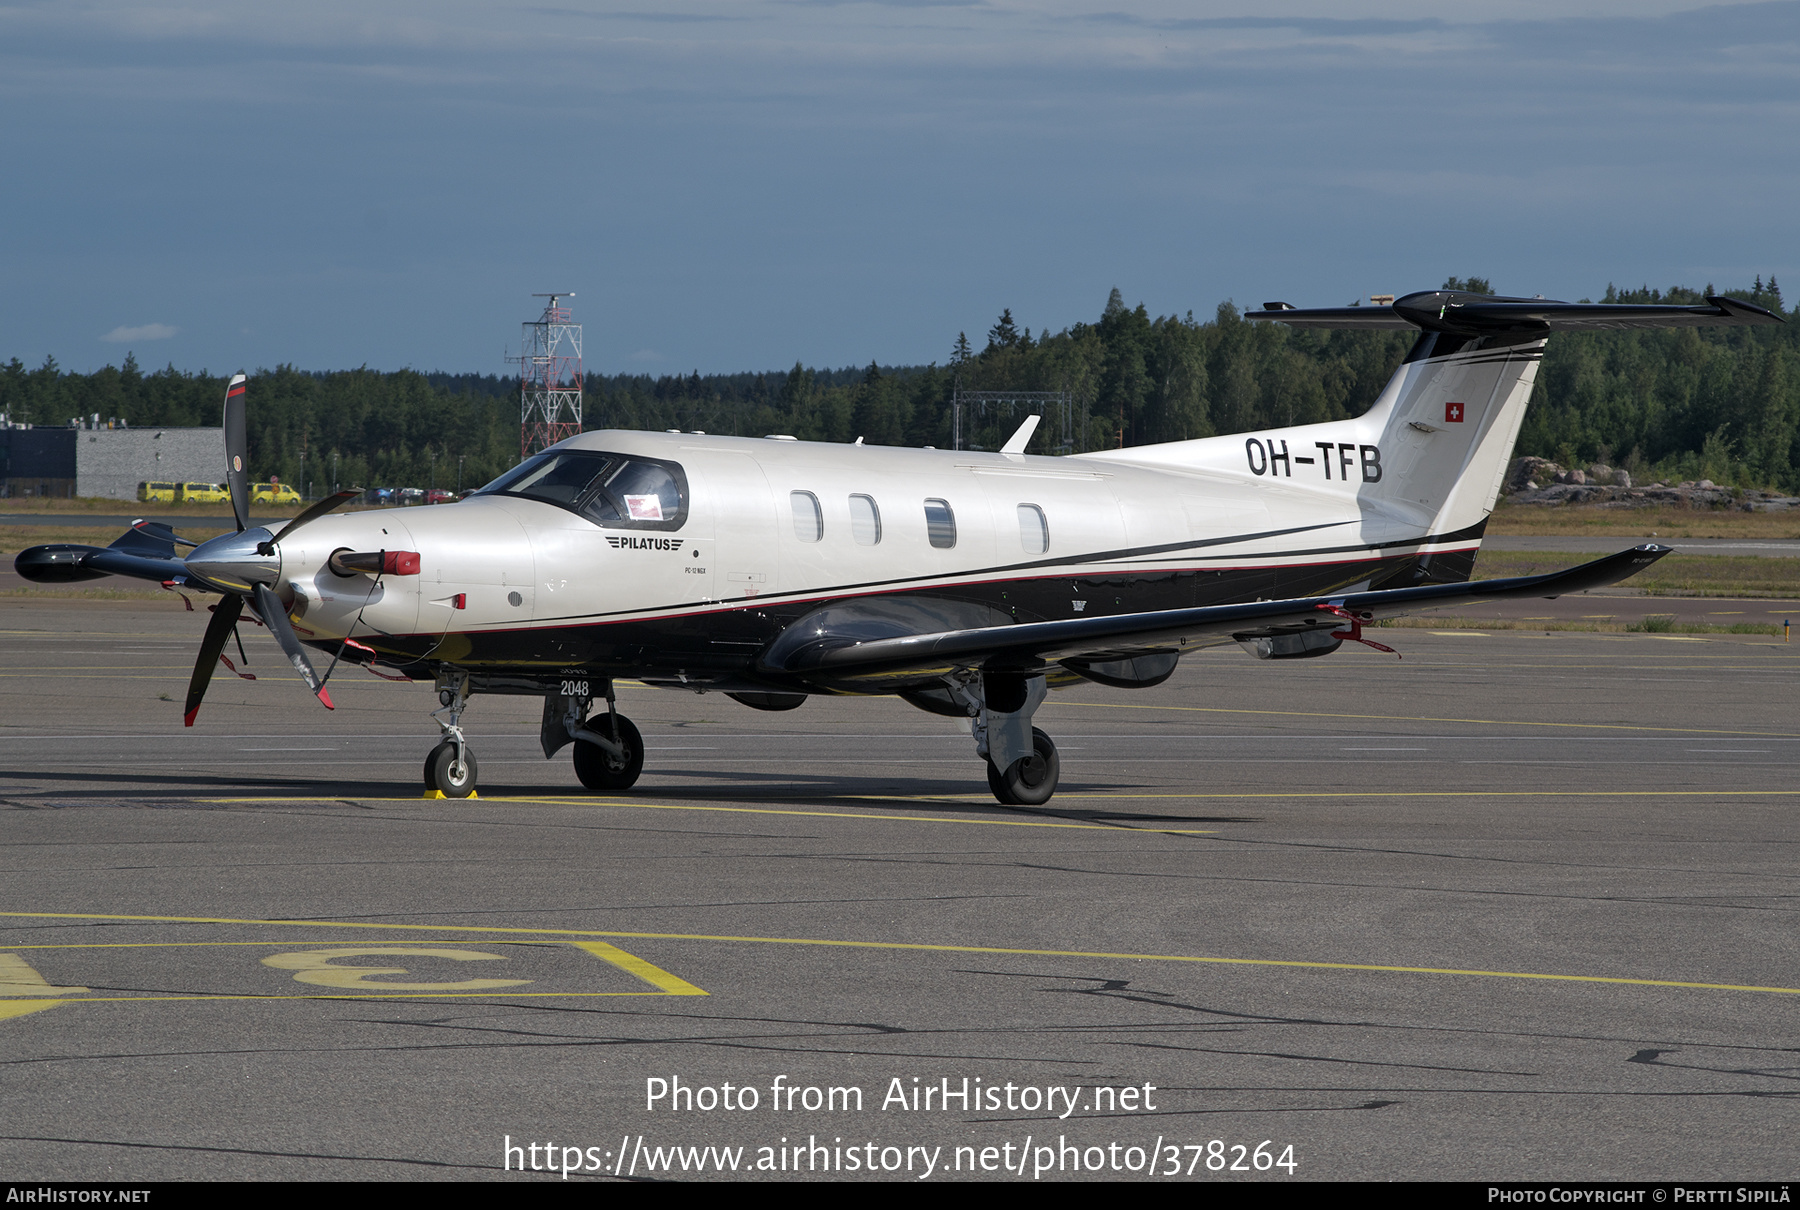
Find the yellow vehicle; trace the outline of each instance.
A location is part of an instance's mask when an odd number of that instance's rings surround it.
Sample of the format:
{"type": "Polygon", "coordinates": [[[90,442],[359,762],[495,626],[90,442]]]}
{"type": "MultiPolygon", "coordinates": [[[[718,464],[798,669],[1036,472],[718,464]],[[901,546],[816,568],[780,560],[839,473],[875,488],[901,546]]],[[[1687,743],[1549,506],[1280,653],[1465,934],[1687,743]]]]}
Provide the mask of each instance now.
{"type": "Polygon", "coordinates": [[[216,483],[196,482],[189,482],[178,485],[177,498],[182,503],[215,503],[228,502],[230,498],[227,489],[222,485],[216,483]]]}
{"type": "Polygon", "coordinates": [[[251,489],[251,502],[256,503],[287,504],[298,504],[303,502],[302,496],[290,485],[264,482],[252,484],[251,489]]]}
{"type": "Polygon", "coordinates": [[[139,483],[137,499],[141,502],[159,502],[174,503],[177,495],[177,484],[170,482],[146,482],[139,483]]]}

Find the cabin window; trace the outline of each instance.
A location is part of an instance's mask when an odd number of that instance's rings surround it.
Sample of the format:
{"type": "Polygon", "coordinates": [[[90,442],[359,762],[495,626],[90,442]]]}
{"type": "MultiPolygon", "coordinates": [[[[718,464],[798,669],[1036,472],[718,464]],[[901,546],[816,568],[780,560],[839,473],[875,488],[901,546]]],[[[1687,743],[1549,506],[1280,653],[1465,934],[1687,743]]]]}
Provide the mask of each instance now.
{"type": "Polygon", "coordinates": [[[871,496],[853,493],[849,499],[852,535],[857,544],[867,546],[878,545],[881,539],[881,524],[878,506],[871,496]]]}
{"type": "Polygon", "coordinates": [[[935,548],[950,549],[956,545],[957,535],[953,511],[947,500],[932,498],[924,500],[924,505],[930,545],[935,548]]]}
{"type": "Polygon", "coordinates": [[[1042,554],[1047,552],[1049,543],[1047,521],[1042,508],[1032,504],[1021,504],[1016,507],[1023,550],[1029,554],[1042,554]]]}
{"type": "Polygon", "coordinates": [[[818,542],[823,536],[823,521],[821,508],[817,496],[805,491],[793,491],[789,494],[795,535],[800,541],[809,543],[818,542]]]}

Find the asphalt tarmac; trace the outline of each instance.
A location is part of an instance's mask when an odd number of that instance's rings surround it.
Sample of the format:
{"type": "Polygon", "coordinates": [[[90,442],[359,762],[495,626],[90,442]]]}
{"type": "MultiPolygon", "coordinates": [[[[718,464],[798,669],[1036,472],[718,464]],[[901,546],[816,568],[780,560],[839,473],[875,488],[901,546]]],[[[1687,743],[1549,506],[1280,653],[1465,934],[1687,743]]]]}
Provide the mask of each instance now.
{"type": "Polygon", "coordinates": [[[1046,809],[1005,809],[990,799],[965,730],[889,699],[816,699],[791,714],[759,714],[725,699],[621,686],[621,706],[643,729],[650,760],[633,794],[582,793],[565,756],[543,760],[533,700],[479,697],[465,720],[482,770],[480,800],[421,799],[420,764],[435,739],[430,691],[341,670],[332,713],[313,702],[260,631],[247,636],[254,684],[221,672],[193,730],[178,707],[205,618],[168,603],[0,600],[0,800],[5,866],[0,882],[0,1167],[12,1180],[563,1178],[534,1165],[588,1169],[568,1179],[742,1177],[942,1180],[1787,1179],[1793,1171],[1800,1012],[1794,813],[1800,801],[1800,647],[1766,637],[1380,631],[1403,660],[1355,647],[1319,660],[1258,663],[1234,648],[1196,654],[1164,685],[1137,693],[1087,686],[1053,694],[1036,719],[1062,748],[1062,790],[1046,809]]]}

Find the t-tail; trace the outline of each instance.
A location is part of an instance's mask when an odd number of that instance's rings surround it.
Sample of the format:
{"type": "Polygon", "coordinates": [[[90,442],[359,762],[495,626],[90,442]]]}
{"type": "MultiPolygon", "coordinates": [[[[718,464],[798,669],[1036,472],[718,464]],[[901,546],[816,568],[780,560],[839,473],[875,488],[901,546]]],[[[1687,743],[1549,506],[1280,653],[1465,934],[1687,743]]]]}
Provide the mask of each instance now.
{"type": "Polygon", "coordinates": [[[1555,331],[1781,323],[1781,316],[1734,298],[1715,296],[1696,306],[1569,303],[1436,291],[1407,295],[1390,305],[1309,310],[1274,302],[1245,316],[1250,321],[1284,323],[1297,328],[1413,330],[1419,335],[1372,407],[1354,419],[1096,453],[1085,457],[1262,482],[1274,490],[1341,500],[1347,517],[1360,525],[1359,539],[1372,547],[1418,542],[1427,569],[1429,550],[1456,547],[1468,553],[1428,578],[1464,578],[1506,475],[1549,334],[1555,331]]]}

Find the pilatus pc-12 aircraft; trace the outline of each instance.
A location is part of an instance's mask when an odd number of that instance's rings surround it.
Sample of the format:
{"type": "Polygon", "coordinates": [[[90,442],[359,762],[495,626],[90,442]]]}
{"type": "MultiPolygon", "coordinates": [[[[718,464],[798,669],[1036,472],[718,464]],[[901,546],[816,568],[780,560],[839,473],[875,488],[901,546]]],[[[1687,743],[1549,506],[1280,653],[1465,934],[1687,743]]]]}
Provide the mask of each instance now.
{"type": "Polygon", "coordinates": [[[228,481],[239,531],[193,546],[164,525],[142,521],[109,547],[37,546],[17,556],[18,572],[43,583],[121,574],[219,593],[185,700],[189,726],[245,608],[266,625],[310,689],[329,708],[326,678],[343,662],[435,687],[442,738],[425,763],[426,790],[463,798],[475,789],[478,765],[459,723],[472,694],[540,695],[545,756],[572,744],[576,777],[592,790],[623,791],[638,779],[645,755],[639,731],[616,707],[616,678],[679,691],[720,691],[756,710],[791,710],[811,695],[892,694],[922,711],[967,718],[993,794],[1004,804],[1044,804],[1059,782],[1057,746],[1031,720],[1049,688],[1085,680],[1128,690],[1164,682],[1185,652],[1234,642],[1261,660],[1330,655],[1374,620],[1481,598],[1554,596],[1620,580],[1669,552],[1649,544],[1551,575],[1472,582],[1468,579],[1551,331],[1781,322],[1774,314],[1725,296],[1697,306],[1573,304],[1442,291],[1411,294],[1388,306],[1304,310],[1273,302],[1246,318],[1312,328],[1417,329],[1417,340],[1373,406],[1358,419],[1061,457],[1024,455],[1034,417],[998,452],[945,451],[621,431],[585,432],[535,455],[460,503],[429,508],[334,514],[356,491],[323,499],[277,531],[249,526],[243,375],[228,386],[224,415],[228,481]],[[320,678],[307,647],[330,659],[320,678]]]}

